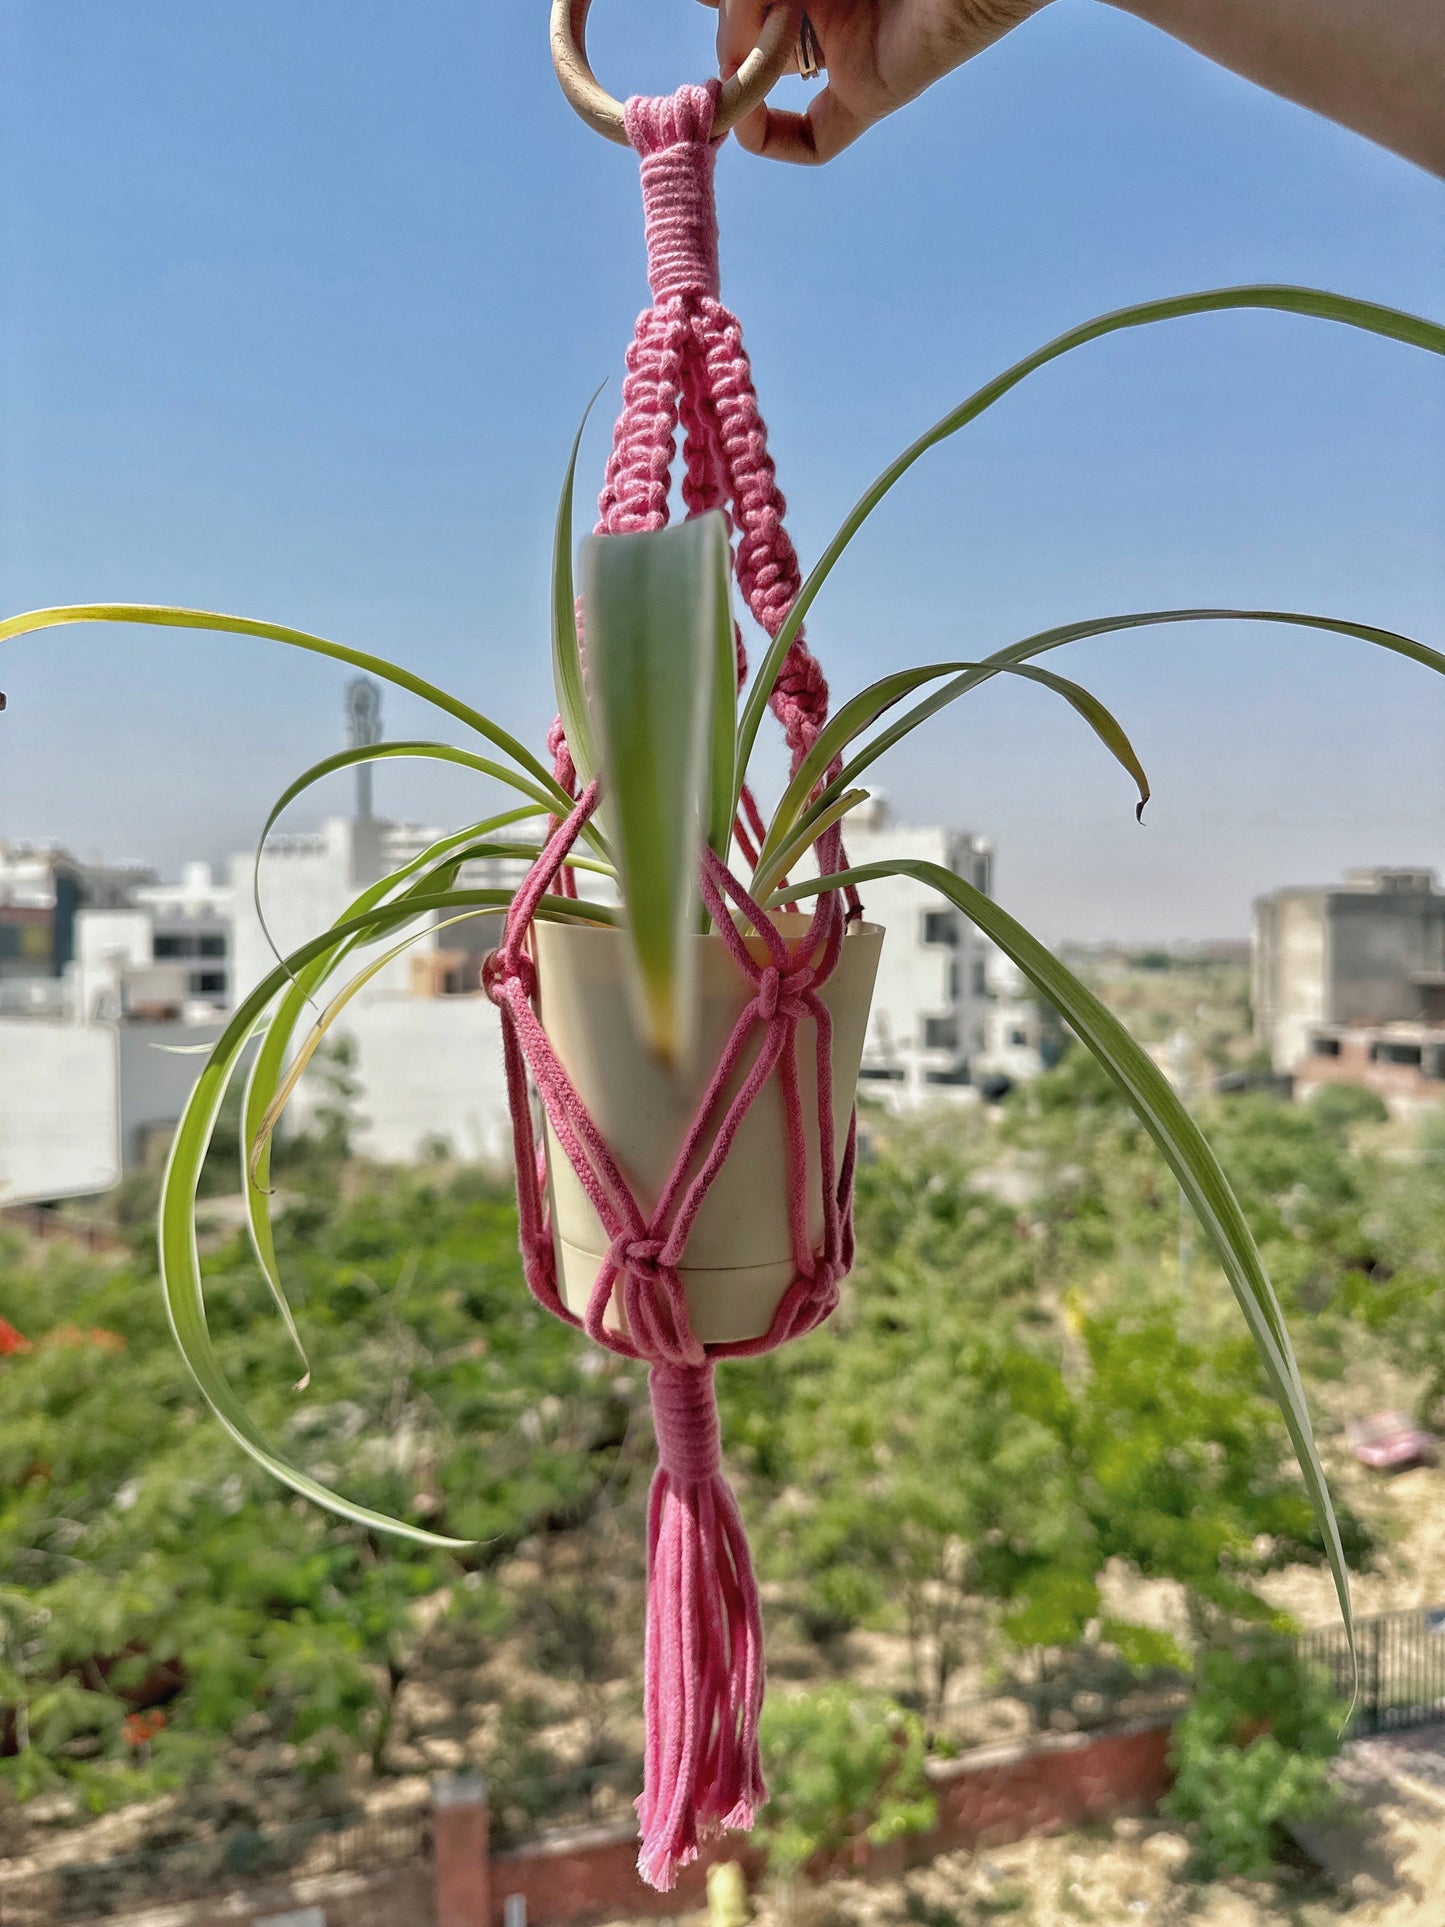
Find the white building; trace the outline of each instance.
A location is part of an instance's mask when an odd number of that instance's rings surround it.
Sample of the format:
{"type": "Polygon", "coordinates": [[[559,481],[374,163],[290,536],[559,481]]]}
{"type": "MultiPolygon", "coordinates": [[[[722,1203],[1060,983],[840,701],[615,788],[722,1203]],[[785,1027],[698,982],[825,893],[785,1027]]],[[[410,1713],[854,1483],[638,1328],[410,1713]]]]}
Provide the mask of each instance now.
{"type": "MultiPolygon", "coordinates": [[[[272,836],[257,867],[252,853],[233,856],[219,880],[205,863],[188,864],[177,883],[163,883],[139,867],[90,870],[57,851],[0,848],[0,1012],[24,1010],[23,1022],[50,1021],[54,1035],[13,1036],[11,1057],[37,1104],[49,1050],[59,1079],[77,1046],[64,1027],[106,1034],[97,1058],[115,1066],[113,1154],[125,1169],[144,1161],[173,1132],[200,1066],[194,1047],[214,1041],[229,1014],[289,955],[343,917],[360,890],[421,854],[440,833],[374,817],[366,766],[360,768],[354,815],[328,818],[315,833],[272,836]]],[[[347,1002],[327,1034],[349,1045],[354,1146],[380,1162],[408,1162],[443,1146],[461,1160],[501,1161],[511,1148],[497,1011],[479,988],[481,960],[501,939],[500,912],[426,928],[347,1002]]],[[[909,878],[890,878],[868,886],[865,910],[887,930],[862,1069],[863,1086],[897,1110],[988,1095],[1040,1069],[1038,1015],[1015,971],[961,913],[909,878]]],[[[988,893],[993,855],[985,839],[941,827],[897,825],[880,798],[850,818],[847,847],[855,864],[902,855],[942,865],[988,893]]],[[[9,1105],[0,1089],[0,1187],[5,1184],[4,1149],[62,1128],[9,1105]]],[[[464,886],[509,886],[521,879],[521,859],[472,861],[463,873],[464,886]]],[[[304,1076],[289,1115],[296,1126],[327,1093],[320,1063],[304,1076]]],[[[352,741],[376,741],[380,715],[351,687],[352,741]]],[[[357,951],[355,973],[398,937],[396,933],[357,951]]],[[[316,1001],[323,1008],[346,982],[344,973],[316,1001]]],[[[85,1129],[95,1136],[93,1088],[85,1129]]],[[[98,1148],[86,1168],[104,1168],[98,1148]]]]}
{"type": "Polygon", "coordinates": [[[186,864],[179,883],[137,882],[123,906],[81,909],[76,916],[74,996],[81,1021],[115,1023],[126,1019],[193,1024],[212,1022],[232,1007],[231,965],[233,894],[230,885],[216,882],[207,863],[186,864]]]}
{"type": "MultiPolygon", "coordinates": [[[[1037,1016],[1022,994],[1022,982],[989,941],[963,915],[925,885],[907,877],[892,877],[867,884],[863,894],[866,915],[887,929],[861,1072],[861,1086],[897,1111],[960,1098],[966,1100],[1039,1070],[1037,1016]]],[[[910,826],[894,822],[885,799],[878,796],[848,817],[844,835],[851,865],[902,857],[930,862],[953,872],[984,893],[991,892],[993,851],[986,838],[938,826],[910,826]]]]}
{"type": "Polygon", "coordinates": [[[168,1138],[180,1117],[198,1068],[190,1049],[219,1035],[218,1016],[228,1004],[229,894],[212,883],[206,865],[192,866],[179,885],[160,885],[143,865],[84,865],[54,846],[0,844],[0,1061],[0,1204],[101,1192],[168,1138]]]}
{"type": "MultiPolygon", "coordinates": [[[[382,969],[346,1007],[327,1035],[352,1047],[351,1075],[357,1083],[355,1149],[382,1162],[408,1162],[441,1145],[460,1159],[498,1161],[508,1153],[510,1135],[497,1011],[480,990],[480,962],[500,938],[500,918],[480,917],[426,932],[382,969]]],[[[365,884],[411,860],[440,836],[439,831],[356,818],[329,818],[315,835],[273,837],[261,859],[259,893],[266,929],[257,914],[252,885],[254,856],[241,854],[230,860],[235,995],[241,998],[277,966],[275,946],[285,957],[340,918],[365,884]]],[[[468,865],[462,887],[515,883],[522,866],[512,859],[468,865]]],[[[312,1095],[303,1080],[294,1108],[296,1121],[304,1121],[312,1095]]],[[[356,971],[377,953],[374,946],[357,956],[356,971]]],[[[327,995],[344,985],[338,976],[327,995]]]]}
{"type": "Polygon", "coordinates": [[[989,999],[984,1012],[984,1047],[969,1060],[972,1080],[983,1091],[1028,1080],[1040,1073],[1046,1064],[1043,1012],[1030,983],[1021,970],[988,939],[980,938],[986,953],[985,978],[989,999]]]}

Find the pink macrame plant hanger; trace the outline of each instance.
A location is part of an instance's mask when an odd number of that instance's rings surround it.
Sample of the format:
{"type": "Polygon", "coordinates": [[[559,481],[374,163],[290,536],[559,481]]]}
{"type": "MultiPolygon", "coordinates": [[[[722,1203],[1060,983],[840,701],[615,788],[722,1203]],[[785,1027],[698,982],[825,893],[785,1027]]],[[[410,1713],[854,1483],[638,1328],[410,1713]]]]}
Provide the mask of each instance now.
{"type": "MultiPolygon", "coordinates": [[[[852,1199],[856,1123],[851,1120],[841,1161],[833,1153],[832,1020],[818,993],[834,970],[857,898],[827,891],[789,941],[712,851],[702,852],[702,903],[752,993],[720,1056],[655,1207],[644,1210],[557,1057],[542,1021],[529,930],[544,893],[576,894],[565,859],[599,801],[594,781],[555,831],[512,905],[501,946],[487,962],[483,983],[500,1011],[514,1140],[522,1254],[528,1286],[543,1306],[616,1354],[647,1361],[659,1459],[649,1502],[645,1701],[646,1738],[639,1871],[652,1886],[668,1891],[709,1830],[749,1828],[766,1797],[757,1738],[765,1671],[758,1595],[738,1504],[722,1475],[713,1365],[718,1357],[756,1355],[813,1329],[831,1313],[853,1256],[852,1199]],[[753,1103],[773,1078],[782,1097],[794,1276],[762,1336],[704,1347],[693,1333],[679,1267],[700,1207],[753,1103]],[[563,1305],[529,1085],[611,1242],[581,1320],[563,1305]],[[809,1236],[806,1150],[797,1032],[804,1018],[814,1023],[823,1220],[821,1245],[809,1236]],[[759,958],[734,923],[734,907],[763,941],[759,958]],[[604,1323],[615,1292],[623,1329],[604,1323]]],[[[638,319],[600,505],[599,535],[663,528],[679,423],[684,431],[683,501],[690,516],[721,508],[730,515],[737,583],[755,619],[774,638],[799,594],[800,578],[737,320],[720,301],[712,127],[718,84],[626,104],[626,128],[640,159],[652,304],[638,319]]],[[[798,769],[827,717],[827,684],[798,632],[769,698],[798,769]]],[[[735,839],[752,864],[763,823],[747,789],[735,839]]],[[[559,721],[549,737],[559,782],[576,796],[576,778],[559,721]]],[[[836,827],[817,846],[823,875],[845,868],[836,827]]],[[[739,682],[747,665],[738,635],[739,682]]]]}

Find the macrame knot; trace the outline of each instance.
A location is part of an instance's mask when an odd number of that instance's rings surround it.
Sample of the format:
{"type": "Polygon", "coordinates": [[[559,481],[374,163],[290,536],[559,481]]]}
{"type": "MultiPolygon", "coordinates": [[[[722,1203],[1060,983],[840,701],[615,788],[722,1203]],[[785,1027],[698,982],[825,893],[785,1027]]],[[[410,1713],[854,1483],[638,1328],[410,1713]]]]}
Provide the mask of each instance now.
{"type": "Polygon", "coordinates": [[[778,1014],[791,1021],[798,1021],[808,1013],[803,999],[814,983],[816,974],[810,966],[803,966],[784,974],[776,966],[767,965],[759,977],[754,1007],[760,1019],[767,1024],[778,1014]]]}
{"type": "Polygon", "coordinates": [[[536,971],[531,959],[525,952],[519,951],[509,957],[504,949],[495,949],[482,960],[480,982],[483,992],[494,1005],[501,1007],[506,1001],[506,988],[511,981],[519,983],[525,996],[531,1001],[536,995],[536,971]]]}
{"type": "Polygon", "coordinates": [[[679,1486],[697,1486],[718,1476],[721,1464],[720,1430],[711,1362],[688,1366],[664,1363],[651,1366],[649,1381],[660,1468],[679,1486]]]}
{"type": "Polygon", "coordinates": [[[664,1247],[663,1241],[653,1238],[636,1238],[624,1231],[614,1237],[609,1247],[608,1261],[618,1273],[626,1275],[642,1283],[659,1284],[662,1274],[661,1257],[664,1247]]]}
{"type": "Polygon", "coordinates": [[[634,98],[626,104],[626,122],[629,136],[640,155],[649,281],[656,304],[674,296],[719,298],[718,236],[713,194],[715,151],[709,140],[717,91],[716,82],[709,88],[682,88],[677,95],[663,99],[634,98]]]}

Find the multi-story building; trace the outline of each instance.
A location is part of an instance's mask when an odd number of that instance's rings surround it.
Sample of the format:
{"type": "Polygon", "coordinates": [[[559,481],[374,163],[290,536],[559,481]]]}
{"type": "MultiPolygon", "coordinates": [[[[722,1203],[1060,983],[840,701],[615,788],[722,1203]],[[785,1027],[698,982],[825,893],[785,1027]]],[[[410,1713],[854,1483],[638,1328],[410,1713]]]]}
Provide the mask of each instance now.
{"type": "MultiPolygon", "coordinates": [[[[231,857],[221,880],[203,863],[187,865],[177,883],[162,883],[145,870],[89,871],[57,851],[0,852],[0,904],[27,914],[9,927],[41,932],[12,947],[46,977],[25,980],[26,997],[42,982],[58,1024],[113,1033],[120,1162],[133,1166],[175,1127],[198,1066],[192,1054],[162,1047],[211,1041],[230,1012],[289,954],[338,920],[365,886],[410,861],[437,839],[437,831],[376,818],[363,765],[352,816],[328,818],[314,833],[273,835],[257,864],[251,853],[231,857]]],[[[354,1140],[359,1151],[383,1161],[408,1161],[443,1143],[461,1158],[504,1158],[511,1138],[495,1008],[480,991],[480,962],[500,938],[501,914],[435,923],[366,982],[334,1021],[329,1040],[348,1045],[347,1081],[354,1089],[354,1140]]],[[[868,887],[867,912],[887,928],[862,1072],[863,1085],[897,1110],[994,1092],[1040,1068],[1038,1014],[1017,974],[966,918],[910,878],[889,878],[868,887]]],[[[850,818],[849,851],[854,863],[905,855],[939,864],[988,892],[993,854],[985,839],[943,827],[896,825],[880,800],[850,818]]],[[[464,885],[503,887],[521,879],[521,858],[474,859],[461,874],[464,885]]],[[[352,742],[377,741],[380,710],[355,684],[347,695],[352,742]]],[[[28,1089],[43,1092],[45,1050],[53,1048],[57,1065],[74,1042],[25,1036],[28,1089]]],[[[0,1145],[26,1137],[25,1119],[0,1115],[0,1145]]],[[[304,1079],[292,1115],[304,1123],[311,1099],[304,1079]]]]}
{"type": "MultiPolygon", "coordinates": [[[[892,877],[869,883],[864,894],[867,915],[887,928],[861,1071],[862,1087],[898,1111],[987,1091],[1040,1068],[1036,1018],[995,947],[965,917],[926,886],[908,877],[892,877]]],[[[897,824],[883,798],[876,798],[849,816],[845,832],[849,860],[856,865],[897,857],[924,860],[948,869],[988,895],[992,889],[993,851],[987,839],[958,829],[897,824]]]]}
{"type": "MultiPolygon", "coordinates": [[[[480,991],[480,961],[500,938],[500,918],[485,916],[424,930],[408,949],[385,965],[347,1005],[329,1036],[349,1049],[349,1076],[356,1086],[354,1145],[378,1161],[405,1162],[444,1145],[459,1157],[491,1161],[505,1156],[510,1132],[496,1010],[480,991]]],[[[253,855],[238,855],[230,860],[235,993],[241,997],[276,967],[277,951],[285,956],[342,916],[364,885],[412,860],[440,836],[436,830],[366,818],[329,818],[315,834],[272,838],[261,859],[257,889],[266,924],[263,928],[252,891],[253,855]]],[[[469,864],[461,884],[482,887],[517,881],[521,865],[511,858],[469,864]]],[[[320,1082],[314,1078],[297,1092],[292,1119],[304,1122],[320,1082]]]]}
{"type": "Polygon", "coordinates": [[[177,883],[135,882],[124,905],[81,909],[76,920],[75,998],[82,1021],[210,1022],[231,1008],[232,887],[214,880],[209,864],[189,863],[177,883]]]}
{"type": "Polygon", "coordinates": [[[104,908],[126,903],[137,885],[151,881],[153,873],[137,865],[107,866],[82,863],[57,844],[0,841],[0,1009],[37,1012],[63,1003],[61,986],[77,954],[79,919],[87,908],[104,908]]]}
{"type": "Polygon", "coordinates": [[[1330,1080],[1373,1084],[1394,1101],[1445,1096],[1445,899],[1430,869],[1381,868],[1348,871],[1339,887],[1285,888],[1255,902],[1253,994],[1256,1037],[1269,1051],[1275,1071],[1293,1076],[1300,1092],[1330,1080]]]}

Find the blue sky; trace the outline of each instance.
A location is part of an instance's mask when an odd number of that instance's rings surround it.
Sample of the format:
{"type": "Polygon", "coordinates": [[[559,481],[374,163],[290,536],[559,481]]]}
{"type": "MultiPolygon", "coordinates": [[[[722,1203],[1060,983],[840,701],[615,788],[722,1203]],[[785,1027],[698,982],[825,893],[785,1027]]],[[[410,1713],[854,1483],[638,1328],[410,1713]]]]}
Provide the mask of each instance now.
{"type": "MultiPolygon", "coordinates": [[[[437,0],[411,10],[369,0],[248,0],[243,8],[181,0],[9,0],[0,17],[0,592],[6,610],[91,598],[195,603],[304,626],[401,659],[539,741],[551,712],[544,645],[550,524],[565,451],[588,393],[610,380],[587,456],[587,495],[600,474],[623,348],[645,291],[634,166],[570,115],[549,68],[544,0],[437,0]]],[[[1445,185],[1236,79],[1095,0],[1059,1],[821,173],[782,171],[730,149],[719,162],[725,293],[741,314],[805,563],[880,466],[922,427],[1007,362],[1089,314],[1152,295],[1256,279],[1311,282],[1437,315],[1445,314],[1445,185]]],[[[1059,620],[1176,603],[1300,607],[1376,621],[1445,645],[1445,368],[1422,354],[1313,323],[1250,315],[1184,322],[1091,347],[1033,381],[912,474],[829,583],[811,633],[838,693],[905,662],[981,652],[1059,620]]],[[[1445,864],[1445,686],[1354,643],[1248,629],[1229,636],[1188,629],[1082,645],[1052,660],[1116,706],[1155,779],[1147,828],[1134,826],[1128,785],[1069,711],[1037,687],[993,685],[881,770],[901,813],[967,825],[997,840],[999,896],[1047,937],[1240,935],[1256,891],[1372,861],[1445,864]]],[[[340,739],[341,675],[272,645],[73,629],[0,650],[0,836],[58,837],[83,853],[175,864],[247,845],[279,789],[340,739]]],[[[712,17],[688,0],[596,0],[592,53],[612,90],[661,89],[706,71],[712,17]]],[[[459,777],[391,764],[376,781],[388,813],[460,822],[469,799],[459,777]]],[[[422,706],[387,693],[388,735],[437,734],[422,706]]]]}

